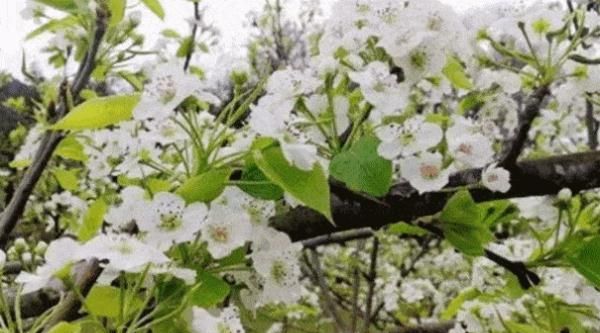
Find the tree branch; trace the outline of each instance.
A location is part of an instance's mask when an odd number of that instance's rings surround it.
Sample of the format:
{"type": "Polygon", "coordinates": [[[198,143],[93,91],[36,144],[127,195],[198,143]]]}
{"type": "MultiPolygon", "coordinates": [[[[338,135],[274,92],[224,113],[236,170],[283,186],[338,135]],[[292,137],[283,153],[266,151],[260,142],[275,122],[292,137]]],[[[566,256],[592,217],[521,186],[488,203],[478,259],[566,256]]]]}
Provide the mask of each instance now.
{"type": "Polygon", "coordinates": [[[201,18],[200,12],[199,9],[199,5],[198,1],[193,3],[194,9],[194,16],[195,22],[193,23],[191,36],[190,37],[190,45],[187,53],[185,58],[184,67],[183,66],[184,71],[187,71],[190,65],[191,59],[193,55],[195,49],[196,37],[198,29],[198,22],[201,18]]]}
{"type": "MultiPolygon", "coordinates": [[[[394,186],[386,196],[377,200],[370,200],[334,183],[332,187],[331,203],[333,216],[336,226],[334,226],[318,213],[306,207],[298,207],[271,219],[272,226],[281,231],[287,233],[295,242],[347,230],[366,228],[378,229],[386,225],[401,221],[410,222],[420,217],[432,215],[440,211],[455,191],[449,190],[420,194],[407,183],[403,182],[394,186]]],[[[587,152],[519,162],[511,170],[511,189],[505,193],[493,192],[484,188],[471,189],[471,194],[476,202],[480,202],[501,199],[555,194],[563,188],[569,188],[575,193],[584,190],[600,187],[600,152],[587,152]]],[[[451,175],[449,188],[464,186],[476,186],[480,180],[482,169],[470,169],[451,175]]]]}
{"type": "MultiPolygon", "coordinates": [[[[33,160],[32,164],[27,170],[21,181],[15,191],[12,198],[0,217],[0,247],[4,247],[12,230],[14,229],[23,213],[30,196],[52,156],[54,151],[63,137],[63,133],[52,131],[46,133],[43,137],[33,160]]],[[[89,81],[90,77],[95,65],[96,55],[106,31],[107,19],[107,13],[100,6],[97,12],[96,27],[94,38],[88,51],[78,70],[70,90],[73,96],[77,96],[89,81]]],[[[60,106],[57,113],[59,118],[64,116],[68,110],[67,102],[63,101],[60,106]]]]}
{"type": "Polygon", "coordinates": [[[321,290],[325,304],[325,309],[333,320],[337,331],[341,333],[345,332],[345,328],[340,316],[337,311],[336,306],[331,297],[329,287],[328,289],[327,283],[320,264],[319,255],[316,250],[312,249],[310,251],[312,263],[313,268],[316,276],[315,276],[321,290]]]}
{"type": "Polygon", "coordinates": [[[342,244],[350,241],[368,238],[374,235],[373,230],[369,227],[354,230],[350,230],[338,232],[330,234],[319,236],[309,239],[302,241],[303,248],[315,248],[319,246],[333,244],[342,244]]]}
{"type": "Polygon", "coordinates": [[[396,330],[390,332],[394,333],[446,333],[450,331],[455,325],[453,321],[444,322],[433,324],[424,324],[420,326],[404,327],[396,330]]]}
{"type": "Polygon", "coordinates": [[[377,273],[377,263],[379,247],[379,240],[376,236],[373,239],[370,260],[370,264],[368,276],[368,289],[366,299],[366,304],[363,321],[363,332],[368,333],[371,325],[371,319],[373,299],[375,294],[375,289],[377,273]]]}
{"type": "Polygon", "coordinates": [[[81,304],[81,297],[85,297],[88,293],[100,275],[102,271],[99,260],[95,258],[89,260],[82,266],[80,271],[75,274],[75,280],[70,291],[65,296],[54,310],[51,315],[45,326],[44,333],[48,332],[55,325],[62,321],[72,320],[76,318],[81,304]]]}
{"type": "Polygon", "coordinates": [[[498,165],[507,169],[513,166],[516,162],[524,147],[527,140],[530,129],[534,119],[538,116],[544,99],[550,92],[548,86],[542,86],[534,91],[533,94],[528,97],[524,110],[519,114],[517,131],[514,138],[509,142],[503,155],[498,165]]]}
{"type": "Polygon", "coordinates": [[[594,104],[589,100],[590,96],[588,94],[586,101],[586,113],[585,120],[587,129],[588,139],[588,145],[591,150],[596,150],[598,143],[598,131],[600,123],[596,120],[593,114],[594,110],[594,104]]]}

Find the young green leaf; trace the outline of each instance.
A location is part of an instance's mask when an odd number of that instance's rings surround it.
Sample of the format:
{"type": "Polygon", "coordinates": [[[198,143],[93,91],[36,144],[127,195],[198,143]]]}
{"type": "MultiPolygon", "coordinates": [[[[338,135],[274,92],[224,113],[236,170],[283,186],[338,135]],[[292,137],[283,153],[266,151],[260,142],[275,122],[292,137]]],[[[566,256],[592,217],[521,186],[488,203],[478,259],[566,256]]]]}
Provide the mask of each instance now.
{"type": "Polygon", "coordinates": [[[165,15],[164,9],[163,8],[159,0],[142,0],[142,1],[146,6],[149,9],[157,16],[161,19],[164,19],[165,15]]]}
{"type": "Polygon", "coordinates": [[[104,200],[102,198],[98,199],[90,205],[83,219],[82,225],[80,227],[78,233],[78,238],[82,241],[86,241],[92,238],[98,231],[102,225],[106,211],[107,211],[108,207],[104,200]]]}
{"type": "Polygon", "coordinates": [[[426,230],[416,226],[403,222],[398,222],[388,227],[387,232],[388,234],[397,235],[406,235],[423,236],[427,234],[426,230]]]}
{"type": "Polygon", "coordinates": [[[125,9],[127,4],[127,0],[109,0],[108,3],[108,7],[110,11],[110,18],[109,25],[111,26],[115,26],[121,22],[123,18],[125,13],[125,9]]]}
{"type": "Polygon", "coordinates": [[[58,10],[70,12],[75,10],[77,9],[77,5],[75,0],[33,0],[35,1],[42,4],[46,5],[58,10]]]}
{"type": "Polygon", "coordinates": [[[452,84],[456,88],[468,90],[472,89],[473,85],[471,81],[467,75],[462,65],[457,58],[453,57],[448,57],[446,64],[442,71],[444,75],[452,84]]]}
{"type": "Polygon", "coordinates": [[[446,204],[440,215],[440,220],[443,222],[442,227],[445,237],[452,245],[465,254],[475,256],[479,256],[484,254],[484,245],[488,242],[493,239],[493,234],[489,231],[488,226],[483,223],[483,214],[481,210],[473,200],[469,192],[465,190],[461,190],[453,195],[446,204]]]}
{"type": "Polygon", "coordinates": [[[89,100],[77,106],[62,119],[49,128],[56,130],[74,130],[97,129],[116,124],[122,121],[132,118],[133,110],[140,100],[140,95],[122,95],[116,96],[103,97],[89,100]]]}
{"type": "Polygon", "coordinates": [[[474,288],[470,288],[463,291],[454,298],[450,302],[441,315],[441,319],[445,320],[449,320],[453,319],[466,301],[472,300],[478,297],[481,293],[480,291],[474,288]]]}
{"type": "Polygon", "coordinates": [[[212,307],[222,302],[229,294],[231,289],[228,283],[217,277],[207,272],[202,272],[198,274],[198,279],[199,285],[192,292],[190,296],[190,303],[195,306],[206,308],[212,307]]]}
{"type": "Polygon", "coordinates": [[[76,170],[54,169],[53,173],[57,180],[60,186],[64,189],[70,191],[74,191],[78,189],[79,181],[76,170]]]}
{"type": "Polygon", "coordinates": [[[258,167],[253,163],[246,167],[242,174],[241,179],[242,183],[238,185],[240,189],[254,197],[265,200],[277,200],[283,198],[283,190],[278,186],[272,183],[258,167]]]}
{"type": "Polygon", "coordinates": [[[78,324],[71,323],[65,322],[61,322],[49,329],[48,333],[79,333],[82,331],[82,327],[78,324]]]}
{"type": "Polygon", "coordinates": [[[387,194],[392,183],[392,162],[379,156],[376,149],[379,145],[379,140],[374,137],[367,136],[362,138],[348,150],[336,155],[330,163],[330,172],[333,177],[345,183],[348,188],[375,196],[382,196],[387,194]]]}
{"type": "Polygon", "coordinates": [[[574,254],[568,258],[569,261],[577,271],[589,281],[597,287],[600,288],[600,236],[598,236],[588,241],[576,250],[574,254]]]}
{"type": "Polygon", "coordinates": [[[224,168],[222,169],[218,169],[212,170],[191,178],[184,182],[181,187],[177,190],[177,194],[184,198],[187,203],[200,202],[210,202],[219,196],[225,188],[231,174],[232,170],[228,168],[224,168]]]}
{"type": "Polygon", "coordinates": [[[333,222],[330,204],[330,191],[327,178],[320,165],[317,163],[311,171],[307,171],[301,170],[292,165],[286,160],[280,147],[274,146],[261,150],[255,150],[253,153],[254,161],[264,174],[275,184],[279,186],[299,201],[305,205],[324,215],[329,221],[333,222]]]}
{"type": "MultiPolygon", "coordinates": [[[[110,286],[95,285],[88,294],[85,301],[86,306],[85,308],[92,314],[100,317],[117,318],[120,314],[122,305],[121,300],[121,289],[110,286]]],[[[128,302],[128,315],[138,310],[143,304],[143,300],[135,296],[128,302]]]]}

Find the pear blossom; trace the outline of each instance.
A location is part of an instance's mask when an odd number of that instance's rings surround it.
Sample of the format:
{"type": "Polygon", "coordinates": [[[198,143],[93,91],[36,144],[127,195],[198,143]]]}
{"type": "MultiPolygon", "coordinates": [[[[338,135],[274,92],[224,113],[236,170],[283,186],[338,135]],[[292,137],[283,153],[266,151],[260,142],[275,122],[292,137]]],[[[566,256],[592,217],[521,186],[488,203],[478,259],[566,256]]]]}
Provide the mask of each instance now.
{"type": "Polygon", "coordinates": [[[400,160],[400,168],[403,179],[404,178],[420,193],[435,191],[443,188],[449,182],[449,170],[443,168],[442,158],[441,154],[425,152],[417,156],[410,156],[400,160]]]}
{"type": "Polygon", "coordinates": [[[104,265],[106,271],[119,272],[119,271],[132,272],[138,272],[142,270],[148,265],[160,265],[168,263],[170,259],[164,255],[161,251],[152,246],[146,244],[131,236],[123,234],[100,234],[84,244],[78,252],[75,257],[80,259],[95,258],[109,261],[104,265]]]}
{"type": "Polygon", "coordinates": [[[137,186],[130,186],[122,189],[120,196],[122,200],[121,204],[110,208],[103,219],[115,229],[126,227],[132,223],[136,223],[141,220],[143,216],[143,212],[146,207],[146,194],[145,190],[137,186]]]}
{"type": "Polygon", "coordinates": [[[261,278],[262,284],[262,292],[258,303],[263,304],[282,302],[286,304],[290,304],[295,302],[301,297],[301,286],[299,282],[301,273],[298,259],[302,246],[299,244],[292,243],[288,236],[280,233],[270,241],[268,247],[258,248],[251,254],[254,268],[261,278]]]}
{"type": "Polygon", "coordinates": [[[163,120],[171,115],[176,107],[185,99],[194,93],[198,86],[201,86],[201,82],[197,77],[185,73],[182,65],[177,62],[168,62],[159,65],[154,68],[149,82],[145,87],[140,101],[134,110],[134,116],[136,120],[144,120],[152,118],[158,120],[163,120]]]}
{"type": "Polygon", "coordinates": [[[221,310],[219,314],[213,314],[199,307],[194,307],[193,310],[192,329],[194,333],[244,333],[245,331],[242,325],[237,307],[233,306],[229,306],[221,310]]]}
{"type": "Polygon", "coordinates": [[[362,71],[356,72],[351,72],[348,74],[351,80],[359,84],[362,92],[366,100],[370,103],[383,115],[388,115],[402,110],[409,103],[409,88],[406,84],[397,82],[398,78],[390,72],[389,66],[382,62],[376,61],[368,64],[362,71]]]}
{"type": "Polygon", "coordinates": [[[379,155],[387,159],[392,160],[401,155],[406,156],[422,152],[437,145],[443,139],[443,131],[438,125],[426,122],[423,116],[415,116],[402,124],[392,123],[376,129],[376,135],[381,141],[378,150],[379,155]]]}
{"type": "Polygon", "coordinates": [[[50,243],[47,248],[44,256],[45,264],[37,268],[34,274],[24,271],[18,275],[15,281],[23,285],[23,293],[29,293],[46,287],[51,283],[61,283],[56,279],[56,274],[68,265],[74,263],[80,259],[78,256],[81,245],[71,238],[60,238],[50,243]]]}
{"type": "Polygon", "coordinates": [[[155,195],[151,203],[144,210],[141,217],[137,223],[140,230],[144,233],[144,241],[148,244],[154,246],[160,250],[165,251],[169,249],[172,245],[191,241],[195,239],[202,226],[207,214],[207,206],[203,203],[194,203],[186,207],[186,203],[180,196],[166,192],[160,192],[155,195]]]}
{"type": "Polygon", "coordinates": [[[485,187],[493,191],[504,193],[510,189],[510,175],[509,171],[501,167],[497,167],[492,164],[483,170],[482,175],[482,182],[485,187]]]}
{"type": "Polygon", "coordinates": [[[229,206],[220,204],[213,204],[210,208],[205,223],[202,227],[201,236],[201,240],[207,242],[209,253],[216,259],[224,258],[234,250],[244,245],[251,238],[252,230],[251,217],[247,212],[237,209],[233,209],[229,206]]]}

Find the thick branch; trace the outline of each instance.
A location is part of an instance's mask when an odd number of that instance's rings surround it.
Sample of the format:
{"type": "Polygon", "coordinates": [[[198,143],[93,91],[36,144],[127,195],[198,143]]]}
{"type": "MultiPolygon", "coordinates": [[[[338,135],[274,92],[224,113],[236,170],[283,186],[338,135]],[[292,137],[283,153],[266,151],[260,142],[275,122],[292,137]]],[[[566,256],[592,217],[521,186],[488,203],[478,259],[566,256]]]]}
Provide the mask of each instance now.
{"type": "MultiPolygon", "coordinates": [[[[65,292],[64,288],[61,284],[51,283],[50,287],[20,296],[21,310],[21,315],[24,319],[39,316],[60,302],[58,306],[53,312],[51,322],[56,324],[62,320],[72,319],[76,315],[80,305],[79,298],[75,292],[71,291],[66,294],[61,301],[61,294],[65,292]]],[[[80,262],[74,268],[74,280],[72,288],[76,288],[81,295],[85,296],[93,285],[100,274],[102,270],[97,259],[92,259],[86,262],[80,262]]],[[[8,302],[11,309],[14,305],[16,295],[8,295],[8,302]]]]}
{"type": "Polygon", "coordinates": [[[76,318],[81,304],[81,300],[80,297],[85,297],[95,283],[102,271],[98,259],[92,258],[86,262],[75,276],[75,280],[71,291],[67,293],[52,313],[50,318],[46,324],[44,332],[48,332],[52,327],[62,321],[68,321],[76,318]]]}
{"type": "MultiPolygon", "coordinates": [[[[328,222],[324,217],[308,208],[300,207],[291,210],[286,214],[276,216],[272,220],[272,225],[277,229],[286,233],[296,242],[341,231],[368,227],[375,230],[389,224],[401,221],[411,222],[420,217],[431,215],[440,211],[453,192],[449,191],[432,192],[421,195],[407,183],[400,183],[392,188],[388,195],[378,200],[371,200],[350,191],[336,184],[332,184],[332,211],[336,227],[328,222]]],[[[600,152],[588,152],[519,162],[511,170],[511,189],[505,193],[493,192],[483,188],[470,190],[473,198],[478,202],[502,199],[555,194],[563,188],[568,188],[575,192],[600,187],[600,152]]],[[[480,179],[481,169],[471,169],[454,174],[451,178],[449,186],[476,185],[480,179]]]]}

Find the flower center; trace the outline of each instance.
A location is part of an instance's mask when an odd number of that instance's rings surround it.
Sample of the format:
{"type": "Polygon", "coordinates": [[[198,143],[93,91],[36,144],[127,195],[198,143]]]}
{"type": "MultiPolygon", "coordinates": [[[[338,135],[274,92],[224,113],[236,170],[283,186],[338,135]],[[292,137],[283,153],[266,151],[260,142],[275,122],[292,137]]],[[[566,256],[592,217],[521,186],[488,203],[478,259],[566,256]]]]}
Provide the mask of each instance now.
{"type": "Polygon", "coordinates": [[[178,215],[174,214],[163,214],[165,215],[161,215],[161,220],[160,225],[159,227],[164,230],[171,231],[176,229],[181,226],[182,222],[178,215]]]}
{"type": "Polygon", "coordinates": [[[161,76],[155,79],[154,83],[153,81],[154,89],[152,95],[159,99],[163,104],[170,102],[176,95],[177,91],[175,83],[172,75],[164,75],[166,76],[161,76]]]}
{"type": "Polygon", "coordinates": [[[458,151],[467,155],[471,155],[473,151],[473,149],[472,145],[464,143],[463,143],[458,147],[458,151]]]}
{"type": "Polygon", "coordinates": [[[426,64],[427,64],[427,58],[426,54],[422,51],[415,51],[417,52],[413,52],[410,56],[410,61],[413,66],[420,69],[424,69],[426,64]]]}
{"type": "Polygon", "coordinates": [[[222,323],[219,323],[217,328],[218,332],[219,333],[232,333],[232,331],[230,327],[226,324],[222,323]]]}
{"type": "Polygon", "coordinates": [[[286,280],[287,274],[286,265],[280,260],[276,260],[273,264],[271,268],[271,276],[276,283],[281,284],[286,280]]]}
{"type": "Polygon", "coordinates": [[[111,248],[112,249],[117,251],[122,254],[127,255],[133,253],[133,249],[127,242],[123,241],[121,241],[116,245],[111,248]]]}
{"type": "Polygon", "coordinates": [[[209,234],[212,239],[218,242],[223,243],[227,242],[229,238],[229,232],[227,228],[220,226],[212,226],[209,230],[209,234]]]}
{"type": "Polygon", "coordinates": [[[430,180],[434,179],[438,177],[440,171],[438,167],[434,165],[426,164],[422,164],[420,167],[420,172],[422,177],[426,179],[430,180]]]}
{"type": "Polygon", "coordinates": [[[492,175],[488,175],[487,180],[490,182],[494,182],[498,181],[499,177],[495,174],[490,174],[492,175]]]}

